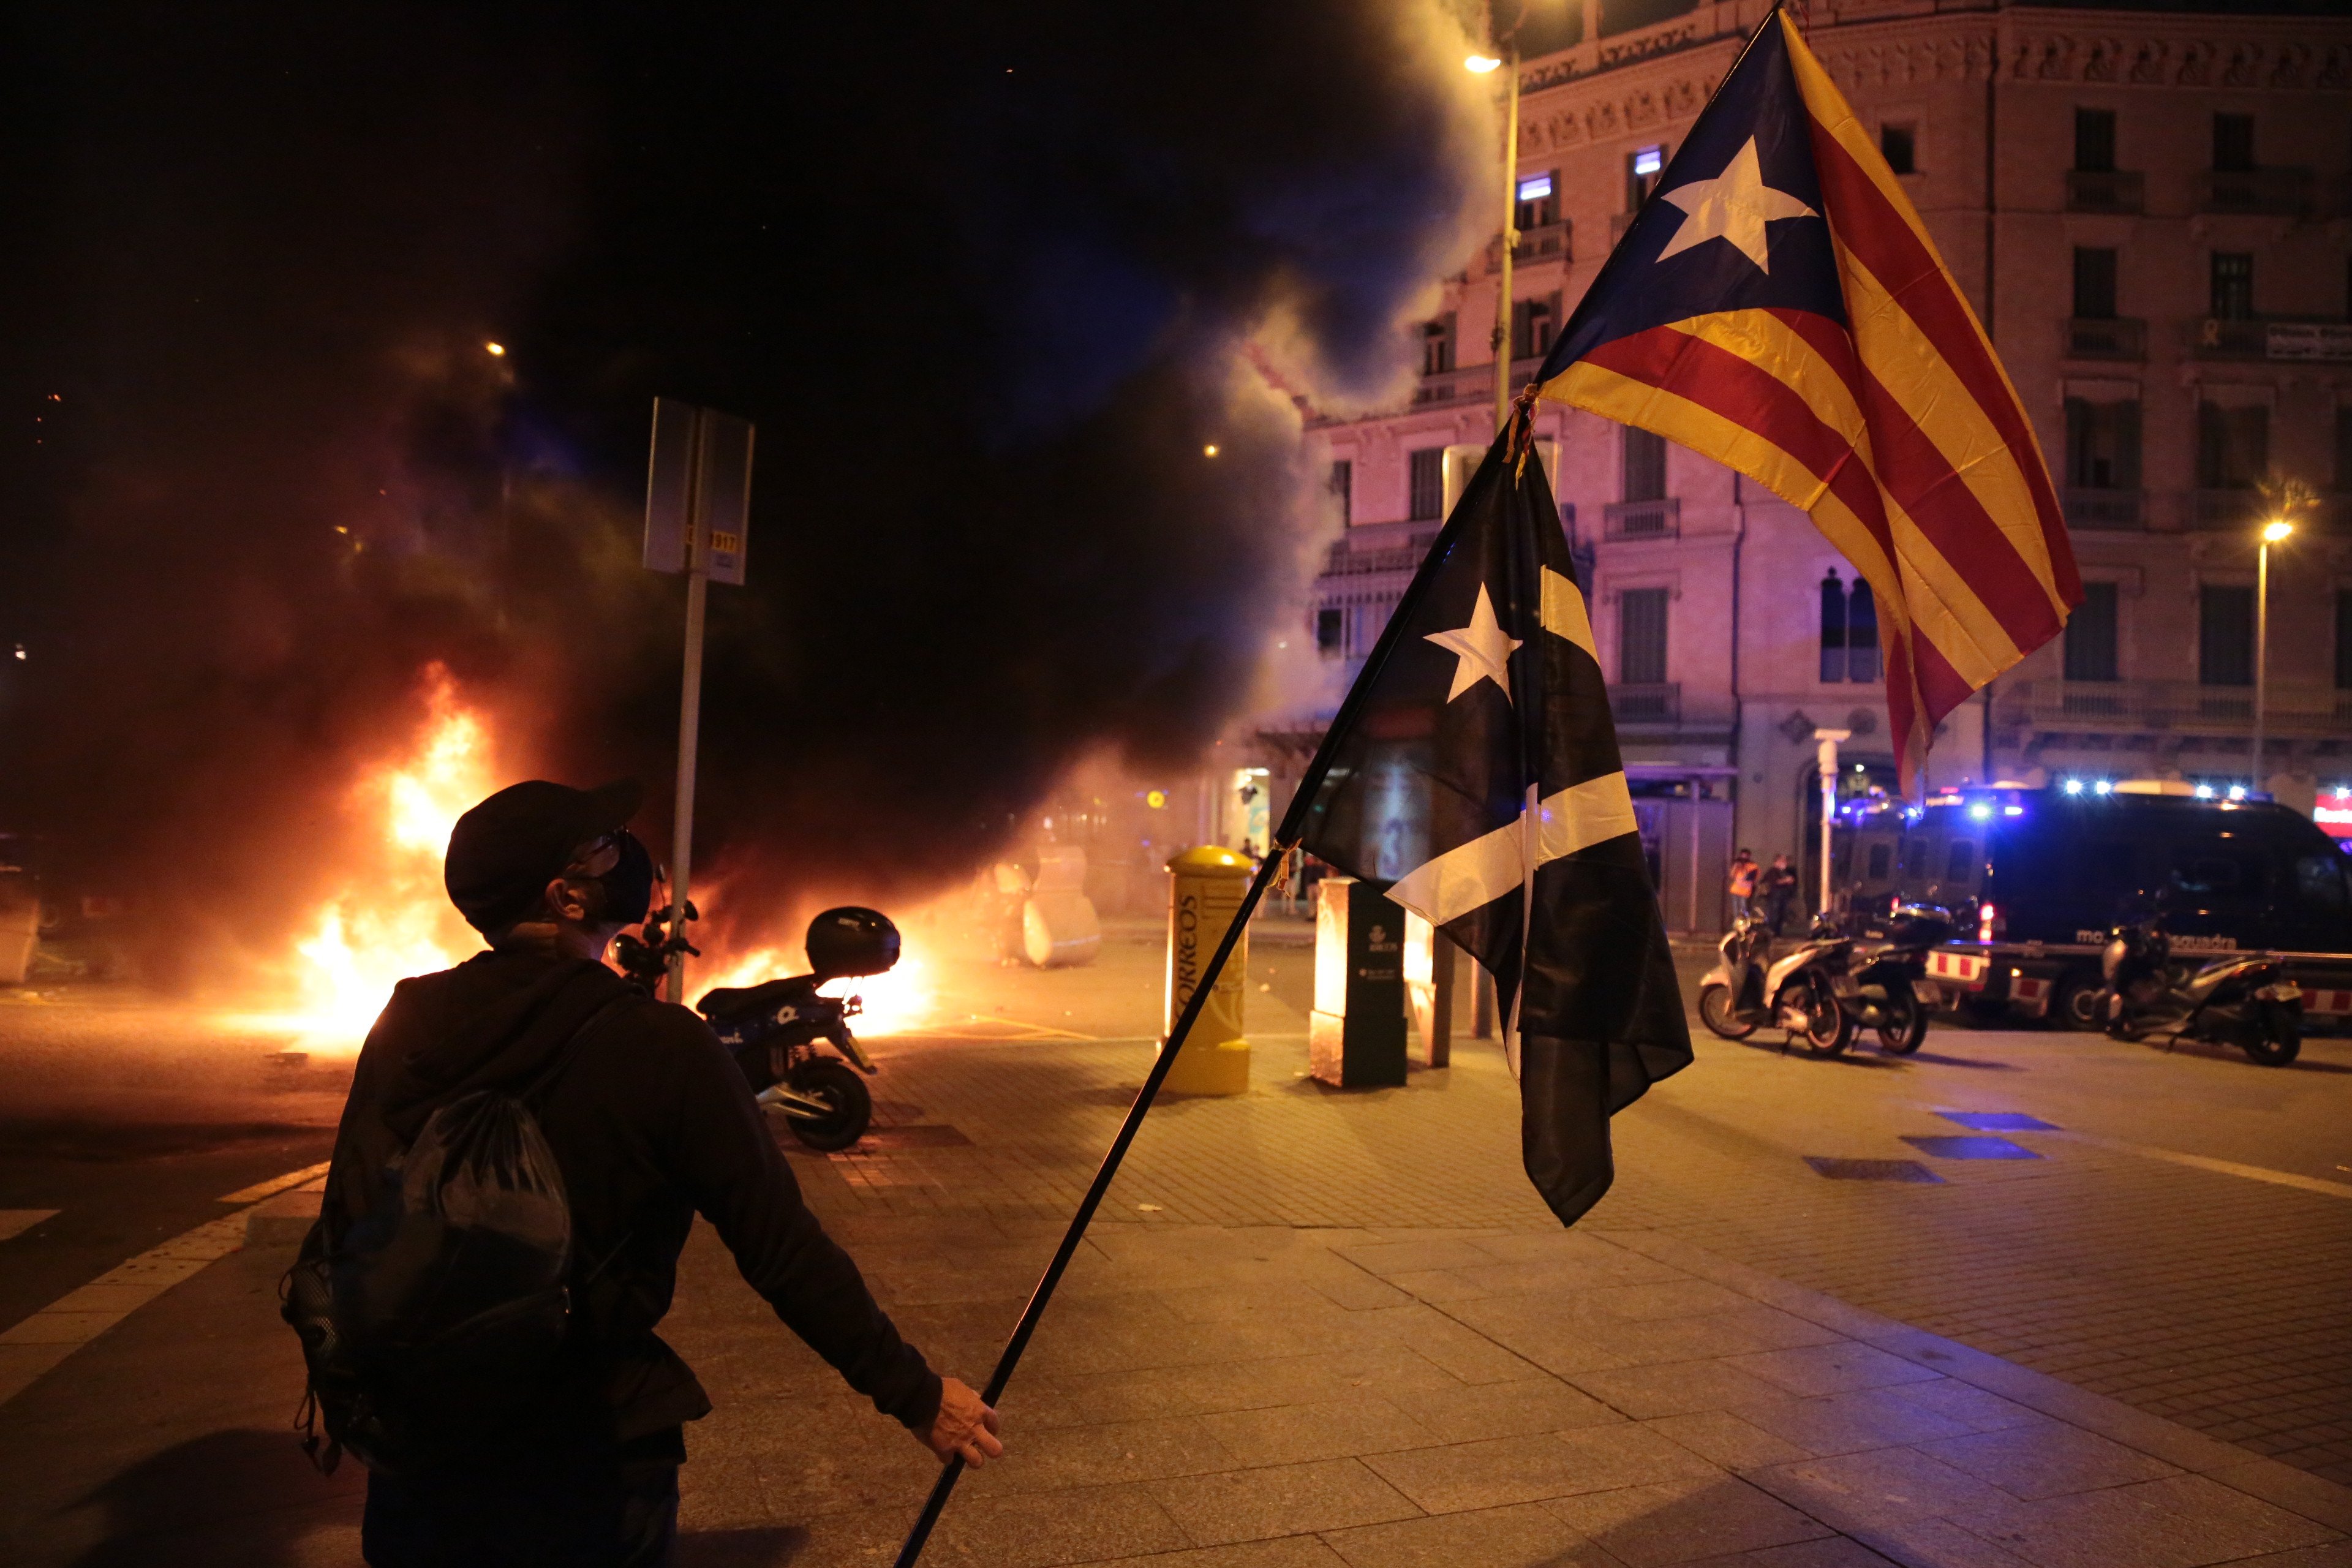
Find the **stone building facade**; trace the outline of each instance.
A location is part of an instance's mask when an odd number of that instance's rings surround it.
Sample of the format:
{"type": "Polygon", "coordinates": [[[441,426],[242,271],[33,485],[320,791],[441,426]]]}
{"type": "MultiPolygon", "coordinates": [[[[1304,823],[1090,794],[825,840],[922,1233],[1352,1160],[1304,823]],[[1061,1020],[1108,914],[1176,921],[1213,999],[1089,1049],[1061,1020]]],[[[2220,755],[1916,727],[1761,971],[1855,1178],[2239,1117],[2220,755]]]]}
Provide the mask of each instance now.
{"type": "MultiPolygon", "coordinates": [[[[1858,1],[1811,6],[1805,36],[1885,152],[1997,343],[2060,486],[2089,595],[2071,629],[1946,721],[1931,759],[1931,784],[2156,778],[2262,787],[2307,809],[2352,782],[2352,18],[1858,1]],[[2298,479],[2319,496],[2270,563],[2267,744],[2259,780],[2249,752],[2259,481],[2298,479]]],[[[1691,885],[1668,923],[1705,931],[1720,920],[1718,857],[1728,844],[1804,854],[1816,797],[1815,726],[1848,729],[1840,784],[1849,794],[1895,784],[1871,603],[1853,573],[1802,514],[1717,464],[1640,433],[1547,404],[1539,416],[1565,522],[1580,558],[1622,742],[1657,865],[1691,885]]],[[[1766,7],[1758,0],[1647,7],[1612,28],[1611,0],[1588,0],[1549,51],[1523,60],[1510,374],[1522,384],[1766,7]]],[[[1309,418],[1306,438],[1343,524],[1307,615],[1333,699],[1376,637],[1461,476],[1491,435],[1499,240],[1446,284],[1411,405],[1370,418],[1309,418]]],[[[1268,723],[1265,740],[1311,734],[1318,713],[1268,723]]]]}

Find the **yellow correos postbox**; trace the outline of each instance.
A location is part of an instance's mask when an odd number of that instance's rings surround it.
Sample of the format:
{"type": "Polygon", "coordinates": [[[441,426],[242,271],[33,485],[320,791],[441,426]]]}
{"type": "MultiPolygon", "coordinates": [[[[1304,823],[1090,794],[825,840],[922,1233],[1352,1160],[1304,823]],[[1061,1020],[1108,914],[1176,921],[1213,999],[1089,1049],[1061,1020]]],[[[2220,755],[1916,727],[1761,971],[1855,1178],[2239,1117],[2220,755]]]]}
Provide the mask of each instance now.
{"type": "Polygon", "coordinates": [[[1183,1043],[1169,1039],[1184,1007],[1189,1004],[1219,943],[1236,913],[1255,868],[1246,857],[1220,847],[1202,847],[1183,851],[1166,862],[1171,879],[1170,925],[1162,1049],[1181,1050],[1162,1086],[1177,1093],[1232,1096],[1248,1091],[1250,1048],[1244,1033],[1247,964],[1245,931],[1183,1043]]]}

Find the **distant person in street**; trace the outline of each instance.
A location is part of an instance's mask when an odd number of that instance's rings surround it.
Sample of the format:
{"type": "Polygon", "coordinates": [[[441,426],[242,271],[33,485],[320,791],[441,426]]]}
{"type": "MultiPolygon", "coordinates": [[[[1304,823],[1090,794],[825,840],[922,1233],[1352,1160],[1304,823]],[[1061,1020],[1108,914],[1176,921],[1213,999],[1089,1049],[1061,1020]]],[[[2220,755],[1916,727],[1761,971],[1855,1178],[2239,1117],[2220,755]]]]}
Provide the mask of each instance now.
{"type": "MultiPolygon", "coordinates": [[[[627,1568],[668,1563],[675,1542],[684,1426],[712,1408],[694,1373],[655,1332],[673,1300],[678,1258],[698,1212],[712,1225],[747,1281],[847,1383],[939,1457],[979,1465],[1003,1452],[995,1413],[966,1384],[934,1372],[875,1301],[854,1262],[812,1215],[742,1075],[704,1021],[686,1007],[656,1002],[600,962],[616,933],[646,917],[656,873],[649,855],[625,826],[642,795],[633,781],[585,791],[536,780],[501,790],[461,816],[448,842],[445,880],[453,902],[491,946],[452,970],[401,982],[364,1044],[339,1131],[320,1222],[303,1250],[352,1263],[403,1199],[402,1162],[424,1163],[420,1130],[458,1098],[484,1089],[525,1098],[558,1167],[570,1218],[569,1306],[553,1361],[486,1450],[444,1464],[428,1459],[374,1468],[369,1479],[361,1548],[374,1568],[535,1563],[627,1568]]],[[[821,1427],[776,1424],[814,1466],[828,1444],[821,1427]]]]}
{"type": "Polygon", "coordinates": [[[1789,855],[1782,853],[1775,856],[1769,866],[1763,870],[1759,879],[1759,889],[1763,899],[1768,927],[1774,936],[1785,934],[1787,918],[1797,890],[1798,879],[1789,855]]]}
{"type": "Polygon", "coordinates": [[[1728,868],[1727,886],[1735,919],[1745,919],[1750,911],[1756,894],[1760,868],[1748,849],[1743,847],[1738,850],[1728,868]]]}

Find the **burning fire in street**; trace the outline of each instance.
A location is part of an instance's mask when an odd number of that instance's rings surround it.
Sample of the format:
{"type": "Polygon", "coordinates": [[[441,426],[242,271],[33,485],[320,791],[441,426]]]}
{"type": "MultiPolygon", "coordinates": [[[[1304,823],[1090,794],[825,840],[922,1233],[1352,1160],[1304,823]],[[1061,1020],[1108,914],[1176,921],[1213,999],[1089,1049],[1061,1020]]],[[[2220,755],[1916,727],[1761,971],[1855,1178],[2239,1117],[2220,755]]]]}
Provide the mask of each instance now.
{"type": "MultiPolygon", "coordinates": [[[[892,970],[883,974],[836,979],[819,987],[823,994],[837,997],[856,995],[863,999],[863,1011],[850,1026],[861,1037],[885,1037],[914,1029],[932,1020],[936,1005],[929,967],[909,943],[892,970]]],[[[698,997],[711,989],[752,985],[774,978],[808,972],[797,948],[761,946],[710,974],[691,976],[690,994],[698,997]]]]}
{"type": "Polygon", "coordinates": [[[299,1001],[274,1021],[305,1038],[327,1046],[357,1046],[399,980],[451,967],[482,944],[447,900],[441,872],[448,836],[457,817],[497,787],[490,738],[482,716],[464,704],[448,672],[436,664],[427,670],[428,718],[405,753],[369,770],[350,795],[347,808],[377,826],[370,856],[352,870],[344,889],[314,913],[308,924],[311,934],[297,943],[294,978],[299,1001]]]}

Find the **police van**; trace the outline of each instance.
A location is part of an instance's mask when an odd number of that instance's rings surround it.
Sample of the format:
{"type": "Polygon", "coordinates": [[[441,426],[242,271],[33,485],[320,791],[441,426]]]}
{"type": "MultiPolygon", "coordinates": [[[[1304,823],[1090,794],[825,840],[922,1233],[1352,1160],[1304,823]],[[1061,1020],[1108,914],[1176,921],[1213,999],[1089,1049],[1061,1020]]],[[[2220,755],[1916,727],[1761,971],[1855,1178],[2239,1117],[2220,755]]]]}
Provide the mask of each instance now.
{"type": "Polygon", "coordinates": [[[1959,916],[1964,938],[1929,954],[1927,973],[1944,1005],[1983,1017],[2016,1013],[2095,1029],[2100,953],[2112,926],[2160,908],[2177,955],[2266,950],[2284,955],[2289,974],[2305,985],[2306,1014],[2314,1023],[2342,1023],[2352,1011],[2352,860],[2309,817],[2273,803],[2077,786],[2070,789],[1998,788],[1946,793],[1916,808],[1873,813],[1856,820],[1833,847],[1833,869],[1854,910],[1881,910],[1893,901],[1934,903],[1959,916]]]}

